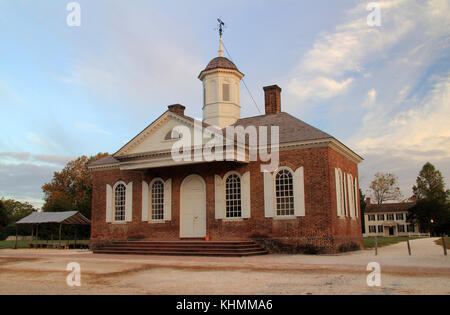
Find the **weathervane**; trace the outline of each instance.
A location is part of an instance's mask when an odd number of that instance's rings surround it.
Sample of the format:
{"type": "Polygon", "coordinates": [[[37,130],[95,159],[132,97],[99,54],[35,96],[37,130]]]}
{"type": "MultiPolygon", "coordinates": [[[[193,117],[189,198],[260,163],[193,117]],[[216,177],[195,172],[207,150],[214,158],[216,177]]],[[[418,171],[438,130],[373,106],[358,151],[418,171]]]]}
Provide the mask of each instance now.
{"type": "Polygon", "coordinates": [[[226,28],[225,23],[219,18],[217,19],[218,23],[218,26],[216,30],[220,31],[219,32],[220,40],[219,50],[218,53],[219,57],[223,57],[223,46],[222,37],[224,32],[224,28],[226,28]]]}
{"type": "Polygon", "coordinates": [[[222,38],[225,26],[225,23],[219,18],[217,19],[218,23],[218,28],[216,29],[220,32],[219,33],[220,38],[222,38]]]}

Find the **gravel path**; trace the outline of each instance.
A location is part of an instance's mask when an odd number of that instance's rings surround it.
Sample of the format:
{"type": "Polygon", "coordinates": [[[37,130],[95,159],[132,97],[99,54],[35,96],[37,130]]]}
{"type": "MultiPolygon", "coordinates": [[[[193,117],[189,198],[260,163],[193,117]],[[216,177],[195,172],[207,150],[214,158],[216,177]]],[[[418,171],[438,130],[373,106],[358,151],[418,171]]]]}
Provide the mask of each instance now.
{"type": "Polygon", "coordinates": [[[337,255],[316,256],[294,255],[271,255],[254,257],[232,258],[141,256],[96,255],[86,251],[32,250],[0,250],[0,294],[197,294],[388,294],[450,294],[450,259],[443,255],[443,249],[434,243],[435,239],[421,239],[411,241],[412,256],[408,255],[406,242],[380,248],[376,257],[373,249],[337,255]],[[82,287],[71,288],[66,285],[66,278],[69,273],[65,268],[69,262],[76,262],[81,265],[82,287]],[[366,268],[369,262],[377,262],[381,265],[382,286],[373,288],[368,287],[366,281],[369,272],[366,268]]]}

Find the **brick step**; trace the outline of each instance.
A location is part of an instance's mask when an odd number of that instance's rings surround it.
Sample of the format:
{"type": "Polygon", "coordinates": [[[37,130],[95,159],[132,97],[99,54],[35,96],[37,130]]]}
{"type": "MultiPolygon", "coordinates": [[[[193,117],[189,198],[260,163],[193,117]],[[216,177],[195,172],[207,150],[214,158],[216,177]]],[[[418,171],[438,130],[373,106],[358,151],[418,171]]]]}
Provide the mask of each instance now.
{"type": "Polygon", "coordinates": [[[112,243],[95,249],[93,253],[102,254],[117,254],[140,255],[160,255],[183,256],[217,256],[240,257],[245,256],[264,255],[268,253],[252,241],[224,241],[216,242],[194,241],[116,241],[112,243]]]}
{"type": "Polygon", "coordinates": [[[200,248],[178,247],[138,247],[126,247],[107,246],[100,249],[102,250],[106,250],[129,251],[154,251],[163,252],[174,251],[197,252],[206,252],[210,251],[225,252],[239,252],[258,251],[262,248],[255,246],[248,248],[216,248],[218,247],[210,248],[200,248]]]}
{"type": "Polygon", "coordinates": [[[229,252],[205,251],[196,252],[176,251],[159,251],[161,252],[153,251],[129,250],[116,250],[101,249],[93,251],[96,254],[109,254],[132,255],[153,255],[158,256],[156,255],[163,256],[210,256],[233,257],[255,256],[258,255],[265,255],[268,253],[263,250],[258,251],[236,252],[229,252]]]}
{"type": "Polygon", "coordinates": [[[164,245],[201,245],[206,246],[229,245],[255,245],[255,243],[251,241],[216,241],[212,242],[198,241],[115,241],[111,243],[114,244],[122,244],[126,245],[137,244],[139,245],[144,244],[155,245],[159,244],[164,245]]]}
{"type": "Polygon", "coordinates": [[[127,248],[192,248],[205,249],[212,248],[235,249],[246,249],[259,248],[259,246],[254,244],[244,245],[209,245],[197,244],[193,245],[175,244],[166,245],[162,244],[117,244],[113,243],[104,247],[127,248]]]}

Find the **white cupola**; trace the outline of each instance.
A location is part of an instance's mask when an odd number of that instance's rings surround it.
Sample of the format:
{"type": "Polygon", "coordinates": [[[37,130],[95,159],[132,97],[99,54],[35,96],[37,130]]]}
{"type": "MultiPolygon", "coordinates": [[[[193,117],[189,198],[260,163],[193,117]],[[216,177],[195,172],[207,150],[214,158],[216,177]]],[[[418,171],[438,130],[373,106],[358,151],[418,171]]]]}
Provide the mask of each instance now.
{"type": "Polygon", "coordinates": [[[220,37],[219,56],[210,61],[206,68],[201,72],[198,78],[203,82],[203,121],[208,124],[222,128],[232,125],[240,118],[241,107],[240,106],[240,82],[244,75],[238,69],[234,63],[223,56],[222,39],[220,37]]]}

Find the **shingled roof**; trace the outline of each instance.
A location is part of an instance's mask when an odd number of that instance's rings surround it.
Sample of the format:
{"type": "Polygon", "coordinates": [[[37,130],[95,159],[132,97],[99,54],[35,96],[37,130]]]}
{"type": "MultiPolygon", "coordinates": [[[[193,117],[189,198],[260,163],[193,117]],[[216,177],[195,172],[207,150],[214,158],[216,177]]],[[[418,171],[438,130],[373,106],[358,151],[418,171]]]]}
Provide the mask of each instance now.
{"type": "MultiPolygon", "coordinates": [[[[252,126],[257,127],[257,131],[260,126],[266,126],[268,133],[268,141],[270,138],[270,131],[272,126],[278,126],[279,128],[280,144],[305,141],[309,141],[329,139],[333,139],[332,136],[314,127],[287,113],[282,112],[272,115],[264,115],[240,119],[233,125],[234,127],[241,126],[245,128],[252,126]]],[[[112,156],[108,156],[89,164],[90,167],[95,167],[118,164],[120,162],[112,156]]],[[[193,118],[184,115],[176,114],[186,119],[193,121],[193,118]]],[[[204,129],[210,125],[203,123],[204,129]]],[[[226,136],[225,127],[222,132],[226,136]]]]}
{"type": "Polygon", "coordinates": [[[80,212],[74,211],[70,211],[66,212],[34,212],[28,216],[15,223],[19,225],[28,224],[40,224],[55,223],[60,224],[83,225],[88,225],[91,223],[90,220],[83,216],[80,212]]]}
{"type": "Polygon", "coordinates": [[[271,126],[279,126],[280,144],[301,141],[325,139],[333,138],[332,136],[318,129],[287,113],[282,112],[274,115],[266,115],[244,118],[237,121],[233,126],[241,126],[245,128],[249,126],[254,126],[257,128],[261,126],[267,126],[269,134],[271,126]]]}
{"type": "Polygon", "coordinates": [[[111,156],[107,156],[105,157],[100,159],[96,161],[89,163],[89,167],[99,166],[106,165],[113,165],[119,163],[119,161],[113,157],[111,156]]]}
{"type": "Polygon", "coordinates": [[[408,202],[406,203],[395,203],[375,204],[371,204],[367,205],[365,211],[363,211],[367,214],[372,213],[383,213],[396,212],[407,211],[412,208],[415,204],[414,202],[408,202]]]}

